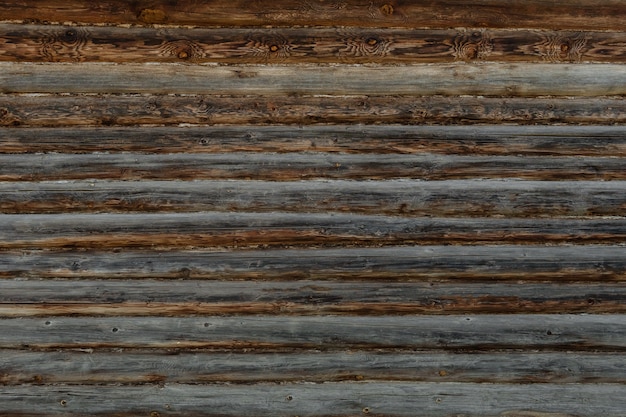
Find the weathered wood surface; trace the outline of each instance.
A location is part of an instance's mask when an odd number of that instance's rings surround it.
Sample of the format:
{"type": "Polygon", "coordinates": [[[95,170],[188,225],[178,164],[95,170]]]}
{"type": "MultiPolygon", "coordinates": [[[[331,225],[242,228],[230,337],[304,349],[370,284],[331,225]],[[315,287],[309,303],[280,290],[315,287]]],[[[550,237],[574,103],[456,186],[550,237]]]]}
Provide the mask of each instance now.
{"type": "Polygon", "coordinates": [[[593,313],[626,313],[625,288],[621,283],[599,283],[591,281],[561,285],[553,283],[488,283],[390,282],[382,286],[378,282],[362,281],[358,283],[317,280],[253,282],[201,280],[188,280],[176,282],[147,279],[130,283],[119,279],[89,280],[4,280],[0,281],[0,314],[3,318],[14,317],[93,316],[150,316],[157,313],[161,316],[246,315],[264,314],[287,315],[363,315],[464,314],[593,313]]]}
{"type": "Polygon", "coordinates": [[[503,349],[522,349],[586,351],[626,351],[626,315],[567,315],[525,314],[491,315],[405,316],[321,316],[317,317],[264,315],[232,317],[91,317],[8,318],[2,320],[4,332],[0,345],[4,349],[110,348],[211,349],[228,351],[250,349],[273,350],[330,350],[361,349],[365,350],[394,349],[406,350],[425,349],[480,351],[503,349]]]}
{"type": "Polygon", "coordinates": [[[0,2],[0,415],[9,417],[128,416],[258,416],[595,417],[623,417],[626,406],[626,98],[625,0],[519,1],[325,1],[133,1],[38,0],[0,2]]]}
{"type": "Polygon", "coordinates": [[[525,217],[622,216],[626,200],[626,181],[547,181],[461,180],[429,181],[402,179],[380,181],[322,180],[300,181],[198,180],[188,181],[157,181],[151,180],[131,181],[92,180],[24,182],[0,182],[0,210],[5,213],[120,212],[184,212],[205,211],[347,213],[396,215],[405,216],[453,216],[486,217],[492,216],[525,217]]]}
{"type": "MultiPolygon", "coordinates": [[[[316,153],[385,154],[422,154],[502,155],[626,157],[626,127],[622,125],[579,126],[573,125],[545,126],[492,125],[445,126],[403,125],[364,126],[360,125],[315,125],[303,127],[274,125],[270,126],[207,126],[189,125],[184,127],[114,127],[0,128],[0,153],[107,153],[136,152],[155,154],[183,153],[187,154],[206,153],[255,152],[279,153],[296,152],[316,153]]],[[[29,127],[37,123],[32,121],[44,110],[34,99],[20,98],[18,107],[14,101],[11,108],[12,116],[5,116],[8,122],[20,109],[37,109],[37,113],[25,110],[26,117],[12,120],[29,127]]],[[[547,100],[555,110],[577,100],[570,99],[558,102],[547,100]]],[[[584,108],[604,101],[595,100],[585,102],[579,101],[579,111],[590,111],[584,108]]],[[[66,124],[69,114],[65,113],[60,121],[48,116],[46,123],[66,124]]],[[[53,103],[57,109],[63,105],[60,98],[53,103]]],[[[113,101],[111,108],[122,106],[121,101],[113,101]]],[[[0,95],[0,100],[6,107],[9,101],[0,95]]],[[[605,111],[597,106],[598,118],[605,111]]],[[[470,103],[463,98],[458,98],[461,104],[470,103]]],[[[620,102],[612,101],[610,105],[619,107],[620,102]]],[[[81,123],[76,116],[71,122],[81,123]]],[[[95,124],[103,123],[95,119],[95,124]]],[[[97,107],[89,110],[97,111],[97,107]]]]}
{"type": "Polygon", "coordinates": [[[590,32],[519,30],[439,30],[339,28],[279,28],[269,31],[265,29],[221,28],[214,29],[164,28],[138,28],[116,27],[0,24],[0,61],[35,62],[193,62],[213,62],[234,64],[259,62],[298,63],[357,63],[377,61],[388,63],[442,62],[484,60],[492,61],[535,62],[599,62],[626,63],[626,32],[590,32]]]}
{"type": "Polygon", "coordinates": [[[488,63],[471,65],[463,64],[414,64],[401,66],[317,65],[292,66],[288,65],[245,65],[231,66],[209,65],[190,65],[163,63],[133,64],[117,65],[113,63],[51,63],[45,64],[0,62],[0,93],[87,93],[182,94],[261,94],[271,96],[290,94],[333,95],[404,95],[417,96],[440,95],[447,96],[474,95],[524,97],[550,96],[572,96],[585,97],[626,95],[626,65],[614,64],[550,64],[520,63],[512,64],[488,63]]]}
{"type": "Polygon", "coordinates": [[[626,237],[626,220],[622,218],[584,218],[566,219],[544,218],[467,218],[415,217],[347,214],[341,213],[236,213],[208,212],[204,213],[82,214],[0,215],[0,249],[98,249],[141,248],[148,249],[205,248],[306,247],[414,245],[419,244],[494,244],[503,243],[530,244],[560,243],[577,244],[604,243],[622,243],[626,237]]]}
{"type": "Polygon", "coordinates": [[[158,278],[177,279],[200,278],[204,279],[293,280],[305,279],[348,280],[383,279],[393,281],[423,281],[519,279],[562,282],[581,281],[623,281],[626,276],[626,260],[623,246],[594,245],[574,246],[567,245],[548,247],[544,245],[442,246],[419,245],[376,248],[360,248],[249,250],[213,250],[96,252],[74,251],[17,251],[5,252],[0,260],[0,277],[15,278],[118,278],[127,279],[158,278]]]}
{"type": "Polygon", "coordinates": [[[40,181],[85,179],[158,180],[244,179],[275,181],[291,181],[311,179],[339,179],[362,180],[401,179],[440,180],[482,178],[511,178],[533,180],[566,180],[573,177],[583,180],[626,180],[626,159],[610,157],[604,158],[504,156],[472,156],[438,155],[424,153],[417,155],[357,155],[285,153],[276,155],[253,153],[151,155],[125,153],[80,155],[70,154],[19,155],[0,155],[0,181],[40,181]]]}
{"type": "MultiPolygon", "coordinates": [[[[407,125],[438,124],[442,125],[459,124],[508,123],[527,124],[565,123],[572,124],[594,124],[611,129],[610,124],[626,124],[626,101],[623,97],[581,98],[537,98],[465,96],[461,97],[424,96],[317,96],[281,95],[277,96],[157,95],[30,95],[0,95],[0,127],[73,127],[77,126],[180,125],[240,125],[244,124],[271,125],[266,128],[281,130],[275,125],[325,125],[329,123],[346,124],[403,124],[407,125]]],[[[256,133],[254,128],[244,146],[248,148],[257,146],[254,140],[256,133]]],[[[196,145],[209,146],[215,139],[201,137],[196,145]]],[[[524,135],[519,126],[516,135],[524,135]]],[[[19,133],[4,130],[10,135],[19,133]]]]}
{"type": "Polygon", "coordinates": [[[67,22],[148,25],[154,24],[202,26],[336,26],[433,28],[470,27],[573,29],[623,30],[626,13],[622,0],[597,0],[553,1],[549,3],[539,0],[493,0],[480,2],[455,0],[439,0],[426,3],[416,2],[382,1],[366,2],[355,0],[338,1],[310,0],[262,0],[253,2],[225,0],[206,2],[190,0],[173,2],[164,0],[129,2],[122,0],[99,2],[84,0],[61,1],[57,0],[39,0],[27,4],[15,1],[6,1],[0,4],[0,17],[3,21],[44,22],[67,22]]]}
{"type": "Polygon", "coordinates": [[[33,388],[28,386],[0,387],[0,394],[3,399],[0,410],[7,417],[31,417],[43,415],[60,416],[82,416],[86,413],[125,417],[141,415],[160,416],[285,416],[292,415],[325,416],[330,409],[337,415],[353,416],[366,414],[404,416],[414,416],[417,409],[424,417],[446,417],[456,415],[477,416],[528,417],[583,417],[592,416],[621,417],[626,406],[626,387],[622,384],[542,384],[528,385],[490,384],[487,389],[483,384],[461,383],[440,383],[373,382],[367,383],[288,384],[224,385],[209,386],[177,384],[132,386],[105,386],[101,387],[47,386],[33,388]]]}
{"type": "Polygon", "coordinates": [[[586,383],[590,384],[609,383],[622,384],[626,367],[624,355],[616,352],[604,353],[567,352],[507,353],[494,352],[473,354],[459,353],[452,355],[437,352],[403,353],[356,352],[261,353],[213,352],[183,352],[168,355],[158,351],[111,352],[85,349],[59,352],[5,351],[0,358],[0,367],[3,371],[1,385],[34,384],[62,384],[85,385],[112,383],[153,383],[164,384],[187,383],[255,383],[262,382],[279,383],[309,381],[319,383],[361,381],[419,381],[435,383],[455,382],[528,383],[586,383]]]}

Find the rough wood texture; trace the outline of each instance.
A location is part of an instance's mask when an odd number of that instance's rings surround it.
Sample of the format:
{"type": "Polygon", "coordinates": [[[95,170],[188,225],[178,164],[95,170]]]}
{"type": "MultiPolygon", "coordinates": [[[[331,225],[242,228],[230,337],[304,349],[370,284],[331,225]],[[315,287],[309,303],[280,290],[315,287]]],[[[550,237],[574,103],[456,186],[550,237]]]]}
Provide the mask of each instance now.
{"type": "Polygon", "coordinates": [[[310,28],[246,29],[130,28],[86,26],[79,27],[61,26],[0,24],[0,61],[61,62],[109,61],[114,62],[211,62],[235,64],[246,63],[357,63],[377,61],[389,63],[443,62],[485,60],[491,61],[536,62],[626,62],[626,32],[587,32],[519,30],[418,30],[345,28],[310,28]]]}
{"type": "MultiPolygon", "coordinates": [[[[623,125],[579,126],[566,125],[558,126],[481,125],[457,126],[390,125],[376,126],[351,125],[295,127],[291,126],[191,126],[181,127],[126,127],[12,128],[0,128],[0,153],[98,153],[138,152],[156,154],[184,153],[188,154],[203,153],[258,152],[283,153],[289,152],[369,154],[420,154],[424,153],[461,155],[599,156],[626,157],[626,129],[623,125]]],[[[37,100],[12,97],[10,101],[19,100],[19,106],[14,104],[11,111],[17,112],[23,109],[37,109],[37,113],[24,110],[28,117],[17,121],[21,124],[30,126],[44,108],[45,104],[38,108],[37,100]]],[[[604,100],[579,101],[579,111],[589,111],[587,107],[604,100]]],[[[555,110],[577,100],[570,99],[562,101],[548,101],[555,110]]],[[[69,116],[66,112],[61,120],[53,120],[51,115],[45,123],[65,124],[69,116]]],[[[58,110],[63,102],[61,98],[53,103],[58,110]]],[[[115,100],[110,107],[117,108],[123,104],[115,100]]],[[[611,101],[611,105],[618,108],[621,102],[611,101]]],[[[601,117],[602,108],[597,107],[597,117],[601,117]]],[[[459,97],[460,104],[469,103],[459,97]]],[[[9,103],[0,95],[3,104],[9,103]]]]}
{"type": "Polygon", "coordinates": [[[528,315],[524,314],[508,315],[489,315],[405,316],[359,317],[345,316],[301,317],[263,315],[246,317],[88,317],[10,318],[1,320],[6,332],[0,341],[0,348],[6,349],[27,347],[34,349],[77,348],[155,348],[192,349],[201,348],[223,350],[261,349],[278,350],[307,349],[321,350],[370,349],[425,349],[460,350],[523,349],[589,351],[626,351],[626,315],[528,315]]]}
{"type": "Polygon", "coordinates": [[[3,375],[0,380],[3,385],[32,384],[62,384],[84,385],[114,383],[155,383],[162,384],[185,383],[252,383],[265,382],[278,383],[308,381],[322,383],[346,381],[419,381],[439,383],[453,382],[532,383],[622,383],[626,368],[624,355],[619,353],[507,353],[449,354],[432,352],[410,353],[346,352],[274,353],[267,354],[259,353],[181,352],[175,355],[166,355],[159,351],[108,352],[85,349],[59,352],[5,351],[0,359],[3,375]]]}
{"type": "Polygon", "coordinates": [[[626,14],[622,0],[597,0],[553,1],[549,3],[539,0],[495,0],[485,1],[439,0],[426,3],[394,0],[365,2],[356,0],[329,1],[321,0],[262,0],[251,2],[243,0],[221,0],[206,2],[191,0],[173,2],[164,0],[129,2],[122,0],[106,1],[73,0],[69,1],[51,0],[37,0],[27,4],[15,1],[6,1],[0,4],[0,15],[4,21],[17,20],[22,21],[67,22],[148,25],[155,24],[205,26],[318,26],[322,25],[341,26],[436,28],[462,27],[479,28],[486,27],[541,28],[622,30],[626,14]]]}
{"type": "Polygon", "coordinates": [[[126,64],[122,66],[108,63],[82,63],[78,64],[60,63],[39,64],[0,62],[0,93],[105,93],[200,94],[261,94],[271,96],[295,94],[322,95],[404,95],[417,96],[440,95],[447,96],[470,95],[533,97],[550,95],[587,97],[610,95],[626,95],[626,66],[617,64],[504,64],[494,63],[470,65],[462,64],[433,65],[417,64],[401,66],[360,66],[334,65],[322,66],[256,65],[234,66],[169,64],[126,64]]]}
{"type": "Polygon", "coordinates": [[[17,278],[98,278],[237,279],[292,280],[305,279],[346,280],[383,279],[393,281],[457,280],[461,279],[480,280],[509,279],[571,281],[624,281],[626,274],[626,260],[623,256],[623,247],[598,245],[545,247],[540,245],[457,246],[421,246],[406,247],[314,249],[248,250],[143,251],[107,252],[75,252],[21,251],[5,252],[0,264],[0,277],[17,278]]]}
{"type": "Polygon", "coordinates": [[[622,285],[587,282],[565,286],[552,283],[485,283],[389,282],[382,286],[378,282],[364,281],[358,284],[328,280],[317,280],[253,282],[202,280],[188,280],[177,282],[148,279],[132,282],[116,279],[92,280],[0,280],[0,313],[1,317],[104,316],[150,316],[158,312],[161,316],[244,315],[266,314],[285,315],[391,315],[476,313],[485,314],[552,313],[626,313],[626,305],[623,301],[626,291],[622,285]]]}
{"type": "Polygon", "coordinates": [[[10,417],[261,417],[356,417],[623,417],[626,407],[626,33],[625,0],[442,0],[428,1],[287,0],[133,1],[35,0],[0,2],[0,415],[10,417]]]}
{"type": "Polygon", "coordinates": [[[90,214],[0,215],[0,249],[102,249],[141,248],[148,249],[203,248],[307,247],[408,245],[419,244],[552,243],[585,244],[596,243],[622,243],[626,237],[626,220],[622,218],[543,219],[535,218],[442,218],[344,214],[296,213],[212,213],[104,214],[90,214]]]}
{"type": "MultiPolygon", "coordinates": [[[[351,96],[250,96],[173,95],[0,95],[0,127],[123,126],[145,124],[198,126],[203,125],[230,125],[253,124],[271,125],[258,134],[268,139],[281,130],[277,125],[325,125],[329,123],[403,124],[408,125],[433,124],[467,124],[502,123],[535,124],[540,123],[598,124],[604,129],[616,129],[605,124],[626,124],[626,100],[620,97],[586,99],[582,98],[528,98],[472,97],[351,96]]],[[[258,146],[255,129],[245,132],[244,150],[258,146]]],[[[207,149],[217,140],[208,135],[198,138],[194,146],[207,149]]],[[[525,128],[517,128],[516,136],[524,136],[525,128]]],[[[178,135],[178,140],[187,142],[192,138],[178,135]]],[[[279,152],[286,151],[282,144],[275,146],[279,152]]],[[[8,135],[19,134],[13,130],[4,130],[8,135]]],[[[301,136],[297,129],[290,135],[301,136]]],[[[622,127],[615,132],[624,135],[622,127]]],[[[395,129],[388,134],[399,135],[395,129]]],[[[431,141],[422,141],[420,147],[431,141]]],[[[582,147],[594,144],[586,142],[582,147]]],[[[405,134],[403,144],[407,146],[405,134]]],[[[131,147],[127,140],[122,142],[131,147]]],[[[326,145],[322,139],[320,146],[326,145]]]]}
{"type": "Polygon", "coordinates": [[[625,181],[568,181],[548,182],[544,181],[460,180],[435,181],[403,180],[368,181],[330,180],[278,182],[233,180],[149,181],[76,180],[78,181],[0,182],[0,192],[3,196],[0,207],[3,213],[116,212],[185,212],[206,211],[346,213],[379,214],[402,216],[427,216],[431,215],[480,217],[489,216],[527,217],[621,216],[626,202],[625,181]]]}

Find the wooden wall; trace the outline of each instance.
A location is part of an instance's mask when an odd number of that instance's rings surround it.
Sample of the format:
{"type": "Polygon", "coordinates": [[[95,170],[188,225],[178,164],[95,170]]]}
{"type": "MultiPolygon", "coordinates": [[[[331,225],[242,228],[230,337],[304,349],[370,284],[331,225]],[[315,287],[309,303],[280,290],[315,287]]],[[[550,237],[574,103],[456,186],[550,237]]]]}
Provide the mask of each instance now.
{"type": "Polygon", "coordinates": [[[139,1],[36,0],[0,2],[0,416],[223,416],[624,417],[626,413],[626,4],[625,0],[445,0],[423,1],[289,0],[139,1]]]}

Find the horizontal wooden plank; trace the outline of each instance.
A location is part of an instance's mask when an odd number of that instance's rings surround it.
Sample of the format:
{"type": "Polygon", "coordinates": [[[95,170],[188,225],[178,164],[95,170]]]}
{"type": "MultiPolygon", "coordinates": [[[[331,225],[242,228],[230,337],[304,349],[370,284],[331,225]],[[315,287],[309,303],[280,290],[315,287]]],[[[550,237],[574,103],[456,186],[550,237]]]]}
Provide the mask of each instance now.
{"type": "Polygon", "coordinates": [[[328,316],[318,317],[296,316],[182,317],[89,317],[9,318],[0,320],[0,326],[3,336],[0,340],[0,348],[56,349],[61,348],[124,348],[213,349],[231,351],[250,349],[288,350],[295,349],[333,350],[356,349],[420,349],[461,350],[524,349],[578,351],[626,351],[626,315],[545,315],[545,314],[491,315],[404,316],[328,316]]]}
{"type": "Polygon", "coordinates": [[[142,415],[163,416],[286,416],[291,415],[314,416],[353,416],[367,414],[391,416],[414,416],[416,408],[423,417],[471,416],[538,417],[621,417],[626,406],[626,384],[496,384],[383,382],[355,383],[299,384],[259,384],[250,386],[234,385],[189,385],[179,384],[131,386],[44,386],[40,387],[24,386],[0,387],[1,402],[0,411],[6,417],[63,416],[80,416],[89,415],[126,417],[142,415]]]}
{"type": "Polygon", "coordinates": [[[0,93],[136,93],[159,94],[234,94],[279,96],[287,94],[339,95],[346,94],[427,96],[432,95],[454,96],[463,95],[509,96],[513,97],[560,96],[576,96],[585,97],[609,95],[626,95],[626,66],[618,64],[550,64],[528,63],[509,64],[491,63],[469,65],[465,64],[444,64],[438,65],[422,64],[393,66],[330,65],[326,66],[312,65],[291,66],[287,65],[249,65],[241,66],[195,65],[161,63],[157,64],[69,63],[48,63],[44,64],[0,62],[0,93]]]}
{"type": "Polygon", "coordinates": [[[364,2],[356,0],[329,2],[321,0],[283,0],[247,2],[243,1],[213,1],[206,3],[189,0],[178,1],[174,3],[164,0],[136,3],[118,0],[104,2],[100,1],[74,0],[70,1],[40,0],[35,4],[25,5],[18,1],[7,1],[0,3],[0,15],[3,20],[45,21],[144,25],[157,24],[204,26],[313,26],[326,25],[380,27],[492,27],[545,28],[621,30],[626,16],[622,0],[605,1],[597,0],[562,1],[546,3],[539,0],[493,0],[486,2],[471,2],[456,0],[439,0],[426,3],[389,1],[364,2]]]}
{"type": "Polygon", "coordinates": [[[320,180],[285,182],[225,180],[163,181],[121,181],[87,180],[44,182],[0,182],[0,212],[7,214],[82,212],[179,212],[212,211],[269,212],[273,211],[294,212],[332,212],[418,216],[522,217],[622,216],[626,200],[625,181],[554,181],[488,180],[462,180],[428,181],[402,179],[383,181],[320,180]]]}
{"type": "Polygon", "coordinates": [[[110,278],[225,279],[294,280],[303,279],[340,280],[353,280],[384,279],[390,281],[410,281],[481,280],[516,279],[546,281],[623,281],[626,277],[626,263],[623,246],[587,245],[583,246],[500,245],[496,246],[427,246],[371,248],[253,250],[245,251],[122,251],[104,252],[72,251],[68,252],[24,251],[3,252],[0,262],[0,276],[8,278],[110,278]]]}
{"type": "Polygon", "coordinates": [[[566,243],[571,244],[610,243],[621,244],[626,238],[626,218],[542,219],[399,217],[371,215],[308,213],[231,213],[209,212],[205,213],[114,214],[100,214],[0,215],[0,249],[102,249],[133,248],[156,249],[285,247],[379,246],[419,244],[487,244],[510,243],[523,244],[566,243]]]}
{"type": "MultiPolygon", "coordinates": [[[[272,152],[276,153],[297,152],[317,153],[418,154],[423,153],[485,155],[611,156],[626,157],[626,126],[581,126],[481,125],[451,126],[393,125],[343,125],[336,126],[316,125],[304,127],[280,126],[242,126],[126,127],[14,128],[0,128],[0,153],[26,153],[49,152],[74,153],[109,152],[136,152],[162,154],[179,153],[272,152]]],[[[30,125],[53,122],[52,117],[56,108],[62,118],[58,123],[66,123],[68,117],[73,122],[80,123],[81,117],[98,124],[104,119],[88,118],[86,114],[72,115],[69,110],[74,104],[81,106],[98,101],[88,97],[74,97],[72,103],[67,103],[68,98],[49,96],[42,100],[36,98],[0,96],[0,101],[7,112],[3,119],[0,112],[0,123],[30,125]],[[49,106],[44,107],[40,101],[49,101],[49,106]]],[[[539,105],[553,106],[556,111],[574,103],[578,108],[578,114],[592,119],[611,112],[600,106],[611,106],[626,113],[626,103],[620,101],[568,99],[557,101],[549,99],[534,102],[538,107],[530,115],[538,118],[539,105]]],[[[121,97],[103,97],[107,102],[107,109],[126,109],[133,98],[126,98],[126,105],[121,97]]],[[[469,107],[491,101],[495,110],[498,99],[458,98],[460,105],[469,107]]],[[[192,107],[193,102],[177,102],[178,98],[164,96],[158,100],[173,100],[166,103],[175,112],[180,107],[169,105],[177,103],[184,108],[192,107]]],[[[502,105],[513,102],[520,104],[526,99],[501,100],[502,105]]],[[[163,123],[171,118],[163,115],[163,123]]]]}
{"type": "MultiPolygon", "coordinates": [[[[467,97],[327,96],[247,96],[165,95],[38,95],[0,95],[0,126],[7,127],[102,126],[151,124],[156,125],[201,124],[205,125],[270,124],[324,125],[329,123],[350,124],[458,124],[511,123],[530,124],[542,123],[611,124],[626,123],[626,101],[622,98],[519,98],[467,97]]],[[[193,140],[193,146],[207,151],[216,139],[205,136],[193,140]]],[[[247,128],[245,150],[258,145],[256,129],[247,128]]],[[[324,140],[316,138],[313,144],[326,145],[324,140]]],[[[189,142],[190,138],[184,137],[175,143],[189,142]]],[[[518,127],[518,135],[523,133],[526,127],[518,127]]],[[[122,147],[133,146],[126,141],[122,147]]],[[[37,140],[31,135],[32,143],[37,140]]],[[[16,130],[8,130],[13,135],[16,130]]]]}
{"type": "Polygon", "coordinates": [[[37,181],[91,179],[136,180],[147,179],[156,180],[245,179],[277,181],[289,181],[311,179],[342,179],[371,180],[407,178],[411,179],[434,180],[485,178],[512,178],[532,180],[626,180],[626,159],[613,157],[605,158],[506,156],[460,156],[423,153],[416,155],[363,155],[290,153],[276,154],[242,153],[216,154],[170,154],[148,155],[133,153],[119,154],[96,154],[86,155],[64,154],[24,155],[0,155],[0,181],[37,181]]]}
{"type": "Polygon", "coordinates": [[[524,383],[589,383],[623,383],[626,361],[623,354],[581,353],[522,353],[448,354],[426,352],[414,353],[339,352],[327,353],[295,353],[287,354],[184,352],[175,355],[151,351],[141,352],[113,352],[87,351],[42,352],[5,350],[0,357],[1,385],[37,384],[77,384],[84,385],[122,383],[127,384],[150,383],[168,384],[181,383],[248,383],[269,382],[280,383],[301,381],[324,383],[346,381],[394,381],[524,383]]]}
{"type": "Polygon", "coordinates": [[[238,315],[270,314],[281,315],[318,315],[335,314],[358,315],[459,314],[580,313],[626,313],[626,288],[623,284],[573,283],[564,284],[546,283],[477,283],[391,282],[381,283],[364,281],[359,283],[317,280],[261,282],[236,281],[188,280],[174,282],[153,280],[25,280],[0,280],[0,317],[96,316],[148,316],[157,314],[161,316],[238,315]]]}
{"type": "Polygon", "coordinates": [[[626,62],[626,32],[583,32],[520,30],[419,30],[371,28],[281,28],[272,30],[243,28],[191,29],[187,28],[155,28],[84,26],[80,27],[66,26],[0,24],[0,61],[27,62],[194,62],[213,62],[235,64],[260,62],[299,63],[361,63],[374,62],[397,63],[469,61],[475,60],[529,62],[626,62]]]}

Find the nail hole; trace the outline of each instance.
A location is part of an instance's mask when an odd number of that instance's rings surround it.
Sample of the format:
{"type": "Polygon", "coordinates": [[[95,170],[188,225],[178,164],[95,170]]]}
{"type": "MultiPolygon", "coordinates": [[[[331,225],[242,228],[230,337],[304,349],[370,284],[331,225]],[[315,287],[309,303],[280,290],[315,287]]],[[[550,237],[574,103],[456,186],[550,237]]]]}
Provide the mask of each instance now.
{"type": "Polygon", "coordinates": [[[552,335],[552,333],[549,329],[546,333],[548,335],[552,335]]]}
{"type": "Polygon", "coordinates": [[[287,401],[291,401],[293,400],[293,396],[292,395],[288,395],[286,398],[287,401]]]}
{"type": "Polygon", "coordinates": [[[115,327],[110,330],[114,333],[118,332],[119,329],[115,327]]]}
{"type": "Polygon", "coordinates": [[[370,408],[368,407],[366,407],[362,409],[362,411],[365,415],[366,414],[370,413],[370,408]]]}
{"type": "Polygon", "coordinates": [[[47,326],[51,325],[51,322],[50,321],[46,321],[45,324],[47,326]]]}
{"type": "Polygon", "coordinates": [[[67,405],[67,401],[65,400],[61,400],[60,403],[60,405],[65,407],[67,405]]]}
{"type": "Polygon", "coordinates": [[[157,411],[154,411],[150,412],[150,417],[159,417],[160,415],[157,411]]]}
{"type": "Polygon", "coordinates": [[[204,325],[205,328],[207,328],[211,326],[211,324],[207,322],[205,322],[204,325]]]}
{"type": "Polygon", "coordinates": [[[437,403],[441,403],[442,401],[442,399],[440,398],[436,398],[435,401],[437,403]]]}

